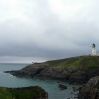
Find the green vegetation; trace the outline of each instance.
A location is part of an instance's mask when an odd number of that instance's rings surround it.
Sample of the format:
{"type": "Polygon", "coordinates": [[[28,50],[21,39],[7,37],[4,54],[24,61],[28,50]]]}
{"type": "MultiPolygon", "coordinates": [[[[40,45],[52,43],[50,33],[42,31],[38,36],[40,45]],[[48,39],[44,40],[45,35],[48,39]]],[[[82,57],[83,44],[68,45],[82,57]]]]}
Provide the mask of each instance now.
{"type": "Polygon", "coordinates": [[[78,67],[78,68],[82,66],[86,66],[90,68],[98,68],[99,66],[99,56],[76,56],[78,57],[74,57],[63,59],[57,60],[47,61],[46,63],[53,67],[54,66],[56,66],[66,68],[69,66],[74,66],[78,67]]]}
{"type": "Polygon", "coordinates": [[[0,99],[40,99],[41,97],[44,98],[44,97],[46,94],[46,93],[41,87],[35,86],[34,87],[30,87],[16,88],[10,88],[0,87],[0,99]]]}

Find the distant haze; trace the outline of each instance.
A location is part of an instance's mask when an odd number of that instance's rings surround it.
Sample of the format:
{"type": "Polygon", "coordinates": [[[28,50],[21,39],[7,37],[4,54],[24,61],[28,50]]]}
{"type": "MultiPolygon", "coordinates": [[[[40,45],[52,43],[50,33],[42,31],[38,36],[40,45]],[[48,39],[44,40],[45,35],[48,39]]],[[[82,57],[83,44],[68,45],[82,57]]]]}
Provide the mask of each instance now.
{"type": "Polygon", "coordinates": [[[91,53],[91,48],[93,43],[95,43],[98,52],[99,50],[99,0],[0,0],[0,62],[12,62],[27,63],[44,61],[48,60],[64,58],[74,56],[82,55],[86,53],[91,53]]]}

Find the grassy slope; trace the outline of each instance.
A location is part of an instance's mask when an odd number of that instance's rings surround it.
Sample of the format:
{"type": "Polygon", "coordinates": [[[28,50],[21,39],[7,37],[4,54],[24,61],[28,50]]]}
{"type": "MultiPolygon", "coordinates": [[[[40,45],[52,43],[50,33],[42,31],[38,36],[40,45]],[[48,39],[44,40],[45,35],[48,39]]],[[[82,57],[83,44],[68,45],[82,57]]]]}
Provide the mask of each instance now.
{"type": "Polygon", "coordinates": [[[0,99],[37,99],[45,95],[45,91],[41,88],[37,86],[33,87],[29,87],[19,88],[10,88],[0,87],[0,99]]]}
{"type": "Polygon", "coordinates": [[[58,60],[46,61],[48,62],[45,62],[51,66],[56,66],[66,68],[69,66],[77,66],[75,67],[87,66],[91,68],[92,67],[98,67],[99,65],[99,56],[77,56],[79,57],[74,57],[63,59],[58,60]]]}

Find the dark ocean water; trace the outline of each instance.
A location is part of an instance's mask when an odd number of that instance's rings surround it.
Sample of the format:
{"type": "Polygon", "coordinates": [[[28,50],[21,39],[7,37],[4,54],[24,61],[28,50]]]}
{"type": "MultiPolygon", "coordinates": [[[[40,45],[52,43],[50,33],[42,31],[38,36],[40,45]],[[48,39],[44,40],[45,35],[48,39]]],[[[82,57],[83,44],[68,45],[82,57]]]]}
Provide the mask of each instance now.
{"type": "Polygon", "coordinates": [[[67,99],[69,97],[74,97],[75,92],[74,94],[72,87],[79,87],[76,85],[69,85],[69,84],[65,82],[60,82],[66,84],[67,88],[66,90],[60,90],[58,87],[59,82],[58,84],[57,81],[46,80],[42,80],[27,78],[21,78],[15,77],[9,74],[3,73],[3,71],[16,70],[18,70],[28,65],[29,64],[21,64],[5,63],[0,63],[0,86],[9,87],[18,87],[33,86],[40,86],[48,92],[49,98],[47,99],[67,99]],[[72,91],[73,93],[73,94],[71,93],[72,91]]]}

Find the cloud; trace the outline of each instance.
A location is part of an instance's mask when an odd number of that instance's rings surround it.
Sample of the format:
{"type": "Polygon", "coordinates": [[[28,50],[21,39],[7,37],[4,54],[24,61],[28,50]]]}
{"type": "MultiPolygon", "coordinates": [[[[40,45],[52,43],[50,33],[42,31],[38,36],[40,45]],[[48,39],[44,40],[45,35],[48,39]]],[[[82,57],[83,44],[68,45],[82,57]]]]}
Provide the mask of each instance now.
{"type": "MultiPolygon", "coordinates": [[[[1,58],[4,57],[8,57],[12,58],[12,61],[14,61],[13,58],[11,57],[20,57],[20,61],[23,58],[25,61],[26,59],[25,57],[31,57],[36,59],[37,61],[43,59],[41,60],[55,59],[69,57],[74,56],[81,55],[87,52],[87,53],[91,53],[91,46],[94,42],[95,43],[97,47],[97,51],[99,49],[98,45],[99,39],[98,40],[99,34],[99,14],[97,9],[99,9],[98,5],[99,1],[97,0],[82,0],[70,0],[72,1],[64,0],[42,0],[44,1],[38,0],[28,0],[30,1],[24,0],[0,0],[0,50],[0,54],[1,58]]],[[[5,61],[7,60],[3,58],[2,62],[4,59],[5,61]]],[[[17,58],[15,58],[18,62],[17,58]]]]}

